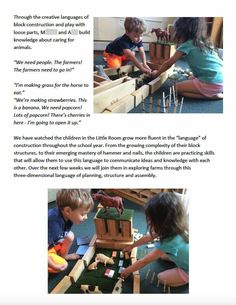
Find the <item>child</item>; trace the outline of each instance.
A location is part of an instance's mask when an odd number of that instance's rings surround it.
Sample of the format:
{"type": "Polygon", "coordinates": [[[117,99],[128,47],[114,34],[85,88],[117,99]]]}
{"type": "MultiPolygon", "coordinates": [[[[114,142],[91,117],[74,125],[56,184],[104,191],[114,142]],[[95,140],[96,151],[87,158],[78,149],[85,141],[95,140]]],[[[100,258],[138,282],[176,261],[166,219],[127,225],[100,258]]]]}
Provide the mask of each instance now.
{"type": "Polygon", "coordinates": [[[176,89],[179,94],[186,97],[200,99],[204,98],[211,99],[218,99],[223,98],[223,63],[214,50],[212,45],[207,38],[207,28],[205,18],[193,17],[185,17],[181,18],[177,18],[174,24],[174,29],[175,33],[174,40],[177,44],[177,49],[175,53],[171,58],[164,62],[160,69],[151,73],[152,77],[157,77],[168,69],[178,60],[183,57],[186,59],[193,73],[194,77],[190,77],[189,80],[183,81],[176,84],[176,89]]]}
{"type": "Polygon", "coordinates": [[[166,192],[164,193],[159,193],[149,200],[145,208],[146,218],[150,233],[137,241],[132,245],[122,250],[125,251],[130,252],[134,247],[142,245],[151,241],[158,237],[159,243],[157,244],[156,249],[137,261],[132,265],[123,270],[121,277],[125,278],[133,272],[142,268],[146,265],[158,259],[162,259],[169,260],[175,263],[176,267],[165,271],[158,274],[158,280],[165,285],[173,286],[174,287],[181,286],[188,283],[189,257],[188,232],[186,221],[185,213],[183,205],[173,193],[166,192]]]}
{"type": "Polygon", "coordinates": [[[125,62],[132,61],[136,67],[140,69],[144,73],[151,73],[151,69],[147,66],[146,61],[146,57],[142,42],[142,38],[141,35],[146,31],[144,23],[141,19],[129,17],[125,19],[124,26],[126,31],[124,35],[115,39],[114,41],[108,44],[104,53],[104,58],[107,63],[107,66],[111,68],[120,68],[125,62]],[[135,52],[133,51],[137,46],[142,61],[142,65],[135,56],[135,52]]]}
{"type": "Polygon", "coordinates": [[[72,260],[80,258],[76,253],[68,254],[70,248],[72,244],[74,239],[74,235],[71,229],[72,225],[75,224],[79,225],[79,224],[87,219],[87,215],[89,211],[93,208],[93,201],[89,191],[80,189],[61,189],[57,194],[56,199],[57,207],[49,210],[48,217],[48,272],[53,273],[57,273],[66,269],[68,265],[67,260],[72,260]]]}

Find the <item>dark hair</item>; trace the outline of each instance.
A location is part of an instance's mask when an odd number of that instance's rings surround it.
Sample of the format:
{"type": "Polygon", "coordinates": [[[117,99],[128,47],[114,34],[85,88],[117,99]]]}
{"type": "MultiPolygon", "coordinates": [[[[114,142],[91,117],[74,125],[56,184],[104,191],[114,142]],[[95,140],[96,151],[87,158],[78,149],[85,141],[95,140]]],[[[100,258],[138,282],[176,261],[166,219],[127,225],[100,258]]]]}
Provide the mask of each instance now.
{"type": "Polygon", "coordinates": [[[213,46],[208,36],[207,31],[207,26],[205,17],[180,17],[182,18],[177,18],[174,23],[174,29],[175,33],[174,36],[174,40],[177,44],[177,45],[186,41],[190,39],[192,39],[194,45],[202,50],[202,51],[206,49],[213,50],[213,46]]]}
{"type": "Polygon", "coordinates": [[[168,192],[160,192],[148,201],[145,207],[145,212],[150,234],[153,236],[157,235],[161,240],[178,235],[181,235],[186,242],[189,240],[188,235],[188,226],[186,220],[186,216],[185,209],[182,202],[178,198],[174,193],[168,192]]]}

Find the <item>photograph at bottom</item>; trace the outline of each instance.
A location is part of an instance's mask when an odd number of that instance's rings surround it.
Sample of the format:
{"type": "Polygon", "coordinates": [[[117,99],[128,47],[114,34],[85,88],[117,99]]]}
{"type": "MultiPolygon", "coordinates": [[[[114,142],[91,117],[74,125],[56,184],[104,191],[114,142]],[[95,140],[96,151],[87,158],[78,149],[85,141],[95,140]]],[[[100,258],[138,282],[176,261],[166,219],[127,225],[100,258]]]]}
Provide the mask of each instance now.
{"type": "Polygon", "coordinates": [[[104,293],[108,294],[133,293],[168,293],[189,294],[189,216],[188,212],[189,198],[187,189],[48,189],[48,293],[55,294],[78,294],[82,293],[91,294],[104,293]]]}

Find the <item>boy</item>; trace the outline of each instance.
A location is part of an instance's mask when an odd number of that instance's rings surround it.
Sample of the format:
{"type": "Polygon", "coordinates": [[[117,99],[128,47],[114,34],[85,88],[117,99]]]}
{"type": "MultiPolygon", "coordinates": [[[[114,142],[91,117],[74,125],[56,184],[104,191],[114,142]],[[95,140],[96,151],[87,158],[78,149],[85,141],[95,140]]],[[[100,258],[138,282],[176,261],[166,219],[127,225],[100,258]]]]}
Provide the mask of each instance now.
{"type": "Polygon", "coordinates": [[[141,36],[146,30],[144,23],[141,19],[129,17],[125,19],[124,25],[125,29],[125,33],[123,36],[119,37],[112,42],[108,44],[104,53],[104,58],[107,63],[108,67],[117,69],[123,64],[128,61],[132,61],[134,65],[144,73],[151,74],[151,69],[147,66],[146,61],[146,57],[143,46],[142,42],[142,38],[141,36]],[[133,51],[137,46],[142,61],[142,65],[135,56],[135,52],[133,51]]]}
{"type": "Polygon", "coordinates": [[[80,258],[76,253],[68,254],[70,248],[72,244],[74,239],[74,235],[71,229],[72,225],[75,224],[79,225],[82,222],[87,219],[88,212],[92,209],[94,205],[93,200],[88,190],[80,189],[63,189],[59,191],[58,190],[56,198],[57,207],[49,210],[48,217],[48,272],[53,273],[57,273],[66,269],[68,265],[67,260],[74,260],[80,258]]]}

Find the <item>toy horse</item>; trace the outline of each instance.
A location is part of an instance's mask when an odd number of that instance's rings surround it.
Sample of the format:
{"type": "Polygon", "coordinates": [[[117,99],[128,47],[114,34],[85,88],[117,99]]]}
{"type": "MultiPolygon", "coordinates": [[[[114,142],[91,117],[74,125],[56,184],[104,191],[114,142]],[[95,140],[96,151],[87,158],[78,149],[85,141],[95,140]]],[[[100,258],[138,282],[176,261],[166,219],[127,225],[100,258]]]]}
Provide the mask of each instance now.
{"type": "Polygon", "coordinates": [[[104,192],[102,191],[97,192],[99,193],[95,193],[92,195],[93,199],[99,201],[104,208],[106,213],[109,207],[113,207],[116,208],[117,212],[117,213],[122,214],[124,209],[123,206],[123,202],[121,197],[117,196],[112,197],[108,195],[104,192]]]}
{"type": "Polygon", "coordinates": [[[155,33],[157,38],[157,41],[161,41],[168,42],[169,40],[169,35],[167,31],[168,30],[163,30],[159,28],[155,29],[154,27],[151,32],[151,33],[155,33]]]}

